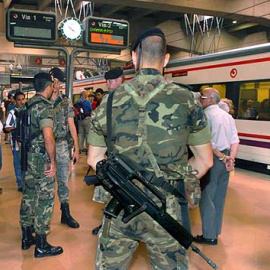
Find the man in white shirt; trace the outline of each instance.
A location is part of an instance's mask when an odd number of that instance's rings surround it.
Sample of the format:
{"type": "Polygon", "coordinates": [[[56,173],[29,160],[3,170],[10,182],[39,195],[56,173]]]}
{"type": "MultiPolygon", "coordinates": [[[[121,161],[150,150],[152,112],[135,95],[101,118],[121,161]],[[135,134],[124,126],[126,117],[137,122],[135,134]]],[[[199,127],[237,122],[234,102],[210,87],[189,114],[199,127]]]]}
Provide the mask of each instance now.
{"type": "Polygon", "coordinates": [[[229,172],[234,169],[234,160],[238,151],[239,140],[234,120],[231,115],[221,109],[218,105],[220,98],[219,92],[213,88],[207,88],[202,91],[200,100],[209,124],[212,136],[211,142],[213,153],[213,166],[209,171],[208,182],[202,191],[202,194],[200,204],[200,210],[202,222],[202,228],[203,234],[195,237],[194,241],[204,244],[217,245],[217,237],[221,234],[222,220],[226,194],[229,180],[229,172]]]}

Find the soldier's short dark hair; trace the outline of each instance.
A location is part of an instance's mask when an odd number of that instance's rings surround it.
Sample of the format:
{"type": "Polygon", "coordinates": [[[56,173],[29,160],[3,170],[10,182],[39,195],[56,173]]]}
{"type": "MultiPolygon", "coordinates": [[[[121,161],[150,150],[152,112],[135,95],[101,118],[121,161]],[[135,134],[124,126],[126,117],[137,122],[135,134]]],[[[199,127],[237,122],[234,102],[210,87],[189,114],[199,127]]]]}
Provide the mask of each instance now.
{"type": "Polygon", "coordinates": [[[21,95],[23,95],[25,98],[25,94],[23,92],[19,91],[20,92],[16,92],[14,96],[14,99],[17,100],[17,97],[21,95]]]}
{"type": "Polygon", "coordinates": [[[163,61],[166,53],[166,40],[165,35],[161,29],[157,28],[151,28],[145,30],[138,35],[134,40],[131,47],[131,52],[133,51],[137,51],[141,48],[142,57],[143,61],[150,63],[163,61]]]}
{"type": "Polygon", "coordinates": [[[37,74],[34,77],[34,88],[36,92],[43,92],[48,86],[49,85],[53,82],[53,78],[52,77],[49,73],[42,72],[37,74]]]}

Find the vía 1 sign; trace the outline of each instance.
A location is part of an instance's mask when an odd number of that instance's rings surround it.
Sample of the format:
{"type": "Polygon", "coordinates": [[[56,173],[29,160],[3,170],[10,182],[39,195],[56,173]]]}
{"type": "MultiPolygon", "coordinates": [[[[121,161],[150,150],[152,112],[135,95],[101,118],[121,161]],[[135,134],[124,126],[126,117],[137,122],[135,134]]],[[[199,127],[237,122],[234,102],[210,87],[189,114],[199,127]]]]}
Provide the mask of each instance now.
{"type": "Polygon", "coordinates": [[[6,14],[6,36],[7,40],[14,42],[35,43],[40,43],[44,44],[44,42],[49,43],[53,43],[56,41],[57,37],[56,14],[51,12],[43,12],[31,11],[15,9],[9,9],[6,14]]]}

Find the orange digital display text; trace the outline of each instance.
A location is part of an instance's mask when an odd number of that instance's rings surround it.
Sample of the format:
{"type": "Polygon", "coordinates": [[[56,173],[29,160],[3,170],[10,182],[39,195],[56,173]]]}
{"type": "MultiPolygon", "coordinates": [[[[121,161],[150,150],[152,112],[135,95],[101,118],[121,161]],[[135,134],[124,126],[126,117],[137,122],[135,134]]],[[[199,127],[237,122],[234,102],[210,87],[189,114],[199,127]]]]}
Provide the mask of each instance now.
{"type": "Polygon", "coordinates": [[[114,45],[124,45],[124,42],[123,37],[119,36],[111,35],[112,34],[95,33],[91,33],[91,42],[94,43],[98,43],[114,45]]]}

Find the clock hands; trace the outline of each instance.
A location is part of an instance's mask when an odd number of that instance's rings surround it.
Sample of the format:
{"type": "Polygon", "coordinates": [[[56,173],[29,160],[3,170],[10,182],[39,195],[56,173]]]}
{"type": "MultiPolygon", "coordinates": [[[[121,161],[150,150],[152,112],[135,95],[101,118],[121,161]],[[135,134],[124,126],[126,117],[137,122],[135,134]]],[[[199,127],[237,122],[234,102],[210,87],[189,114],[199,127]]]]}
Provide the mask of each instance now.
{"type": "Polygon", "coordinates": [[[77,32],[70,26],[67,27],[73,32],[77,32]]]}

